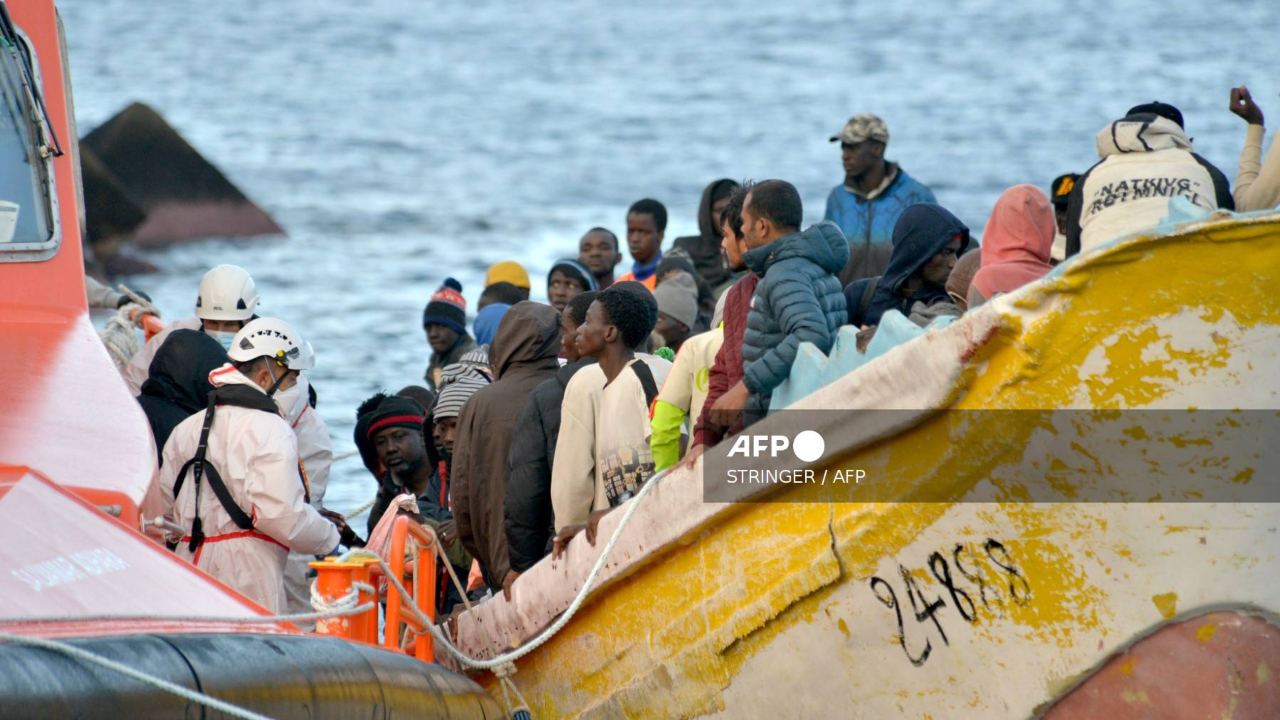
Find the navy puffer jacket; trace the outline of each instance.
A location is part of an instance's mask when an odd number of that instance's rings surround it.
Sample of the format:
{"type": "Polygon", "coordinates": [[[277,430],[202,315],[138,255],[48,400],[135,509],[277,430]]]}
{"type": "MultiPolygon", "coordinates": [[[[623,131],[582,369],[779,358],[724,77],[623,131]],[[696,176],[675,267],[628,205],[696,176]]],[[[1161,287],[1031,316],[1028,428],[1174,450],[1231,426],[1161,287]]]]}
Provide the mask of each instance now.
{"type": "Polygon", "coordinates": [[[788,376],[801,342],[811,342],[824,353],[830,352],[839,327],[847,321],[846,301],[837,274],[849,260],[849,245],[839,227],[825,220],[802,232],[783,237],[768,245],[750,250],[744,256],[745,263],[761,280],[752,298],[743,345],[744,382],[751,394],[747,413],[758,417],[767,410],[771,392],[788,376]]]}

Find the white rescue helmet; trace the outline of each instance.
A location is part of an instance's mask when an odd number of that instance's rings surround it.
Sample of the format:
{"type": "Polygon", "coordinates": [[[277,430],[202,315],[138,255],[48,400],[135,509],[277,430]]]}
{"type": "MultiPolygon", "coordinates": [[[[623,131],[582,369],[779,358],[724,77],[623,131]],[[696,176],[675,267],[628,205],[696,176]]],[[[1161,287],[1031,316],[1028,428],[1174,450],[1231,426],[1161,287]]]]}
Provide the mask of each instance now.
{"type": "Polygon", "coordinates": [[[223,264],[210,269],[203,277],[200,283],[195,307],[196,315],[203,320],[230,321],[248,321],[253,316],[259,301],[259,296],[253,279],[247,271],[237,265],[223,264]]]}
{"type": "Polygon", "coordinates": [[[251,361],[261,357],[272,357],[279,366],[296,371],[312,370],[315,365],[315,355],[311,345],[286,323],[278,318],[258,318],[250,322],[237,332],[228,351],[229,358],[237,364],[251,361]]]}

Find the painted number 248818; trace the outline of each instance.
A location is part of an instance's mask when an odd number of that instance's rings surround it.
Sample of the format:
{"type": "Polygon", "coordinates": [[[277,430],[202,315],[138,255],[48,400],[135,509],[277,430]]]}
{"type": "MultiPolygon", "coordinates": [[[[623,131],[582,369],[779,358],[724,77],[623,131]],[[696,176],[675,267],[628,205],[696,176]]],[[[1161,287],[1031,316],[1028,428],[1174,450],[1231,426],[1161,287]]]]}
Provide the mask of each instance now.
{"type": "MultiPolygon", "coordinates": [[[[944,645],[949,645],[942,610],[950,604],[963,620],[971,624],[976,623],[979,603],[984,610],[991,611],[993,604],[1003,610],[1006,600],[1023,607],[1030,601],[1031,589],[1029,581],[1013,560],[1002,542],[989,538],[981,546],[989,566],[967,544],[957,543],[950,554],[950,563],[940,550],[933,552],[928,559],[928,570],[942,587],[942,593],[932,600],[927,598],[919,580],[908,568],[899,564],[899,574],[903,590],[918,624],[932,623],[944,645]],[[1000,579],[994,583],[987,582],[988,572],[1000,579]]],[[[908,637],[901,604],[893,583],[874,575],[870,580],[870,588],[879,601],[895,612],[898,630],[897,639],[910,662],[919,668],[927,661],[933,649],[926,624],[923,646],[913,653],[908,637]]]]}

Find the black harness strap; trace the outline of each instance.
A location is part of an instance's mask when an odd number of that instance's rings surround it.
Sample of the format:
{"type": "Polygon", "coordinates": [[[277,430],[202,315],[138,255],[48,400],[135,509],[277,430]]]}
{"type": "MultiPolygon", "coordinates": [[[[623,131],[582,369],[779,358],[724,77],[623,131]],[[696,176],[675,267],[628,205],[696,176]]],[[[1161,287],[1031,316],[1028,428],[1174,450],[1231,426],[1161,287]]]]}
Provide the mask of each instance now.
{"type": "Polygon", "coordinates": [[[206,478],[213,493],[238,528],[250,531],[254,526],[252,517],[238,506],[214,465],[206,461],[209,437],[218,404],[228,404],[277,414],[274,400],[259,391],[240,385],[220,386],[209,393],[205,416],[195,455],[182,466],[174,485],[173,493],[175,500],[183,486],[188,470],[192,473],[195,492],[195,517],[193,521],[188,548],[193,554],[205,540],[200,513],[201,478],[206,478]]]}
{"type": "Polygon", "coordinates": [[[651,408],[655,399],[659,392],[657,385],[650,369],[646,363],[641,360],[636,360],[630,366],[638,378],[644,390],[646,401],[646,408],[651,408]]]}
{"type": "Polygon", "coordinates": [[[213,394],[217,400],[218,404],[235,406],[267,412],[273,414],[279,414],[276,402],[262,391],[256,388],[238,384],[221,386],[214,389],[213,394]]]}

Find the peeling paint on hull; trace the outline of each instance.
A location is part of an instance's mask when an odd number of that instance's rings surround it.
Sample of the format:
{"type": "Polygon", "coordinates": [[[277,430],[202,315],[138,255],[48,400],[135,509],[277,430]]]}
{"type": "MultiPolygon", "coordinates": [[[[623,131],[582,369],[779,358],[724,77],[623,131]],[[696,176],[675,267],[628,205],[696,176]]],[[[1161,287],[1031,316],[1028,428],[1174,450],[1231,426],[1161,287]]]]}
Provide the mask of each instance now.
{"type": "MultiPolygon", "coordinates": [[[[706,504],[697,472],[673,473],[644,500],[606,567],[601,586],[565,630],[518,663],[515,681],[539,717],[863,717],[1024,718],[1043,712],[1160,628],[1224,608],[1233,617],[1270,617],[1280,609],[1280,504],[1227,502],[1068,502],[1100,477],[1159,471],[1190,459],[1201,464],[1173,492],[1217,500],[1224,485],[1246,492],[1276,478],[1252,471],[1251,459],[1216,449],[1212,427],[1177,433],[1111,418],[1115,447],[1145,459],[1132,467],[1101,461],[1083,446],[1069,457],[1047,458],[984,452],[991,438],[1020,441],[1046,429],[1023,427],[994,412],[959,429],[936,409],[1255,409],[1280,408],[1280,217],[1200,224],[1167,237],[1129,239],[1092,252],[1037,283],[892,351],[796,404],[808,408],[902,408],[911,424],[852,428],[832,463],[872,468],[884,482],[923,487],[946,482],[962,497],[999,480],[1017,500],[1020,472],[1052,466],[1064,502],[851,503],[826,501],[811,487],[786,488],[768,504],[706,504]]],[[[565,560],[541,563],[517,582],[514,601],[490,600],[460,619],[460,643],[475,654],[492,656],[531,637],[566,607],[599,551],[575,540],[565,560]]],[[[1121,703],[1160,703],[1159,682],[1120,687],[1121,703]]],[[[1267,621],[1235,638],[1245,645],[1273,623],[1267,621]]],[[[1275,666],[1268,658],[1249,677],[1272,676],[1275,666]]],[[[601,536],[612,533],[617,513],[602,521],[601,536]]],[[[1243,697],[1227,692],[1207,702],[1243,697]]]]}

